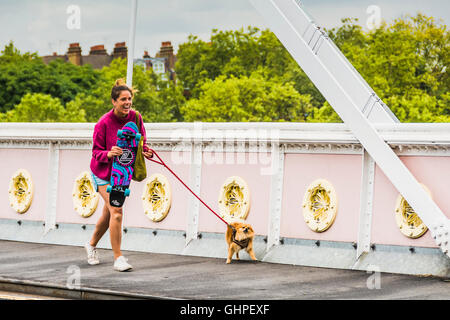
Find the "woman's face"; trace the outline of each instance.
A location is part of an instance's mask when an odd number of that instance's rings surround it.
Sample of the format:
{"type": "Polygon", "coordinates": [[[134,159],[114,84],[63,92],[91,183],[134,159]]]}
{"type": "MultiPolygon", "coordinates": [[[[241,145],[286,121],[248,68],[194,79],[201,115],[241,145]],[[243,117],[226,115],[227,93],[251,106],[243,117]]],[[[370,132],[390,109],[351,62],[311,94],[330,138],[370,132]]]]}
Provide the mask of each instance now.
{"type": "Polygon", "coordinates": [[[124,90],[122,91],[121,91],[119,96],[116,101],[112,99],[112,102],[114,106],[114,112],[117,116],[122,117],[126,117],[128,114],[131,108],[132,104],[132,99],[131,94],[128,90],[124,90]]]}

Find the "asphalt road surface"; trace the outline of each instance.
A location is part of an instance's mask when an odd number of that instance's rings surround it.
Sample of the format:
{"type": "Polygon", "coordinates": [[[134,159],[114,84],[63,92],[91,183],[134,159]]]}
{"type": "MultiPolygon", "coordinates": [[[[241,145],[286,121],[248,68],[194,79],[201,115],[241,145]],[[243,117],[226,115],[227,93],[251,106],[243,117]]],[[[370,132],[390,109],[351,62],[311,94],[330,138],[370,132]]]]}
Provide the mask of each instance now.
{"type": "Polygon", "coordinates": [[[421,300],[425,299],[450,300],[450,279],[418,276],[310,267],[249,261],[245,260],[238,261],[234,260],[228,266],[224,259],[138,252],[123,252],[135,269],[130,272],[118,272],[113,270],[113,258],[111,250],[99,249],[101,264],[94,266],[88,265],[84,248],[78,247],[7,241],[0,241],[0,289],[8,292],[15,291],[44,298],[49,296],[74,299],[98,299],[102,298],[139,299],[237,300],[357,300],[421,300]]]}

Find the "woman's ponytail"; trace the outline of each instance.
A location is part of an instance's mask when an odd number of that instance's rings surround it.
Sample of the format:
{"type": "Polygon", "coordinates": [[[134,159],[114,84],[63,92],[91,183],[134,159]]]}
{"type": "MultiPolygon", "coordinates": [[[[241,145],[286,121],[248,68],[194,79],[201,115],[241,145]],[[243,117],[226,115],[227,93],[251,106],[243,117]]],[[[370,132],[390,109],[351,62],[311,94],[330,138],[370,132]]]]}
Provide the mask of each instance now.
{"type": "Polygon", "coordinates": [[[114,100],[118,100],[116,99],[120,96],[120,92],[125,90],[129,91],[133,99],[134,97],[134,96],[137,91],[131,87],[128,86],[123,78],[121,78],[116,80],[113,87],[111,91],[111,98],[114,100]]]}

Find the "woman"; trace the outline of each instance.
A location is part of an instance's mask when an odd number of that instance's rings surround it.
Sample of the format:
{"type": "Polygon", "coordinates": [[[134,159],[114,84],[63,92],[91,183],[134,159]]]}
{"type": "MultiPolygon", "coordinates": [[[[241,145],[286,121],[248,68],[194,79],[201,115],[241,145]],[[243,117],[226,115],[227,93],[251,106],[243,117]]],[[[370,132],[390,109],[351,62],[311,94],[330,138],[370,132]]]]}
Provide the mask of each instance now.
{"type": "MultiPolygon", "coordinates": [[[[85,244],[89,264],[94,265],[99,263],[98,253],[96,249],[97,244],[109,227],[111,245],[114,256],[114,270],[121,271],[125,271],[133,268],[122,255],[121,251],[122,223],[123,212],[122,207],[114,207],[109,205],[109,193],[107,193],[107,187],[110,183],[111,171],[114,156],[118,156],[122,154],[122,149],[116,146],[117,135],[117,131],[130,121],[136,122],[136,112],[131,108],[133,95],[133,90],[127,86],[123,80],[119,78],[112,89],[111,94],[113,109],[101,117],[94,129],[93,138],[93,142],[92,157],[90,166],[93,179],[97,189],[104,201],[104,206],[102,214],[97,223],[94,232],[90,241],[85,244]]],[[[146,134],[142,118],[143,117],[139,117],[141,133],[144,138],[144,157],[148,159],[153,155],[146,144],[146,134]]]]}

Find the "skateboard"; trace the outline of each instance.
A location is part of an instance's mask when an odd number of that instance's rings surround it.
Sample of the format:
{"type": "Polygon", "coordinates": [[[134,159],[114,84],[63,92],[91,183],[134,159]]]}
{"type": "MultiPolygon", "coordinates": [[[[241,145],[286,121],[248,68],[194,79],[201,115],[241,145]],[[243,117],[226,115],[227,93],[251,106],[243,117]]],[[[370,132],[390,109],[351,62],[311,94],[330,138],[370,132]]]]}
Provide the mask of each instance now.
{"type": "Polygon", "coordinates": [[[123,153],[119,156],[114,156],[111,175],[110,184],[107,188],[107,192],[110,193],[109,202],[111,206],[118,207],[122,207],[127,196],[129,196],[130,192],[129,186],[132,179],[136,154],[141,136],[135,123],[133,122],[128,122],[117,132],[117,146],[123,149],[123,153]]]}

